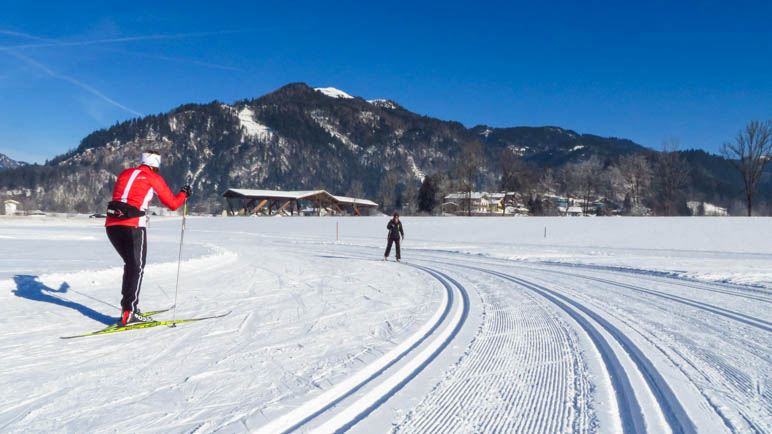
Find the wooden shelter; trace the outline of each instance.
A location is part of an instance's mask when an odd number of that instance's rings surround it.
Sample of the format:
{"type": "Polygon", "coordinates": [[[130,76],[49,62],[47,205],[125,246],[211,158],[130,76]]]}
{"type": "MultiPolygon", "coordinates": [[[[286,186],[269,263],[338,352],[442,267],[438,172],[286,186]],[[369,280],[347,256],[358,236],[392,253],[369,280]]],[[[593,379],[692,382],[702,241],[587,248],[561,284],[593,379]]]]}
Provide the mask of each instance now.
{"type": "Polygon", "coordinates": [[[300,191],[257,190],[249,189],[229,189],[222,195],[228,200],[229,215],[252,215],[260,213],[271,215],[275,213],[289,213],[289,215],[301,214],[301,201],[309,202],[317,215],[321,215],[323,211],[328,214],[345,215],[349,209],[351,214],[361,215],[368,214],[371,209],[377,208],[377,203],[364,199],[352,198],[332,195],[324,190],[300,191]]]}

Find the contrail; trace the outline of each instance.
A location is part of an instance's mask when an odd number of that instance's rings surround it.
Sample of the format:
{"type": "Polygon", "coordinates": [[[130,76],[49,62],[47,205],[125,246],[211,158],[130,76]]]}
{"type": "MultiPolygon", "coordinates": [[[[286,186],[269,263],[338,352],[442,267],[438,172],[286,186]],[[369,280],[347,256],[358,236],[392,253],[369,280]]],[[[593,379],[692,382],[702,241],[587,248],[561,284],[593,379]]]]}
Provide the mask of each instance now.
{"type": "Polygon", "coordinates": [[[137,52],[118,49],[114,48],[100,47],[101,50],[106,50],[118,53],[121,53],[141,57],[164,60],[170,62],[187,63],[195,65],[217,69],[241,72],[246,72],[246,70],[242,68],[206,62],[190,59],[179,58],[161,55],[137,52]]]}
{"type": "MultiPolygon", "coordinates": [[[[169,39],[177,39],[193,37],[198,37],[246,32],[253,31],[252,29],[245,29],[243,30],[229,30],[210,32],[187,33],[173,34],[160,34],[115,38],[80,41],[66,42],[60,41],[35,44],[23,44],[11,46],[0,46],[0,50],[54,47],[71,46],[81,46],[129,42],[146,40],[169,39]]],[[[3,31],[6,34],[12,34],[16,36],[31,36],[19,32],[3,31]]],[[[46,39],[33,37],[33,39],[44,40],[46,39]]]]}
{"type": "Polygon", "coordinates": [[[46,66],[28,57],[10,50],[5,50],[10,54],[22,60],[28,64],[38,68],[46,73],[51,77],[66,81],[84,89],[97,96],[109,103],[139,117],[144,115],[112,99],[93,87],[69,76],[57,73],[46,66]]]}

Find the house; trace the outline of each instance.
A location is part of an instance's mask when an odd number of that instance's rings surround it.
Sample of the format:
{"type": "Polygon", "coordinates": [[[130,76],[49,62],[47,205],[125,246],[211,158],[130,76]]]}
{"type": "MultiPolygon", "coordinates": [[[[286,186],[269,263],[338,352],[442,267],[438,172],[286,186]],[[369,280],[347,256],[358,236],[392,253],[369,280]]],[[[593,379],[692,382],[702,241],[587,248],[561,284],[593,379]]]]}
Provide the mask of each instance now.
{"type": "Polygon", "coordinates": [[[5,215],[12,215],[16,214],[18,206],[20,205],[20,202],[13,200],[4,200],[5,215]]]}
{"type": "Polygon", "coordinates": [[[504,206],[505,198],[513,193],[507,193],[471,192],[458,192],[449,194],[444,197],[444,202],[442,205],[443,212],[452,213],[459,215],[466,215],[469,211],[473,215],[501,214],[504,206]]]}
{"type": "Polygon", "coordinates": [[[571,206],[567,208],[565,207],[559,206],[558,209],[561,214],[569,216],[583,216],[584,214],[582,208],[583,207],[575,206],[571,206]]]}

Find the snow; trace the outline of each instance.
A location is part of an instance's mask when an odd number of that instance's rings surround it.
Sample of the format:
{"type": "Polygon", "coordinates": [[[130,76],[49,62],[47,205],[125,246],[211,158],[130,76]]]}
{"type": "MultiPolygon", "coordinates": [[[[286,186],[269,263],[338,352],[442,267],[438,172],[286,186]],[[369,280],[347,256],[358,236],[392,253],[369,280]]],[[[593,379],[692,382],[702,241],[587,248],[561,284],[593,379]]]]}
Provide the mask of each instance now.
{"type": "Polygon", "coordinates": [[[394,102],[387,99],[375,99],[371,100],[368,100],[368,104],[369,103],[378,107],[386,109],[397,109],[398,107],[394,102]]]}
{"type": "Polygon", "coordinates": [[[264,140],[270,139],[271,129],[268,127],[255,121],[254,116],[254,112],[248,106],[239,111],[238,115],[242,128],[246,130],[246,135],[264,140]]]}
{"type": "Polygon", "coordinates": [[[341,90],[337,89],[333,87],[327,87],[325,88],[314,88],[314,90],[320,92],[329,97],[335,98],[339,98],[350,99],[354,97],[341,90]]]}
{"type": "Polygon", "coordinates": [[[416,164],[414,159],[412,155],[408,155],[407,157],[407,161],[410,166],[411,171],[419,182],[423,183],[423,182],[425,178],[425,174],[416,164]]]}
{"type": "Polygon", "coordinates": [[[575,145],[570,151],[570,152],[574,152],[580,150],[584,148],[584,145],[575,145]]]}
{"type": "MultiPolygon", "coordinates": [[[[58,337],[97,330],[117,318],[122,264],[104,235],[103,221],[84,218],[27,218],[2,216],[0,224],[0,302],[4,310],[0,326],[0,372],[0,429],[4,432],[212,432],[274,432],[286,427],[325,432],[350,428],[354,432],[518,432],[620,432],[639,425],[648,431],[770,432],[772,428],[772,309],[772,220],[760,218],[524,218],[404,217],[403,264],[382,261],[386,217],[225,218],[189,217],[186,223],[177,319],[233,311],[223,319],[64,341],[58,337]]],[[[168,307],[174,299],[181,218],[153,216],[148,231],[148,258],[140,305],[145,310],[168,307]]]]}

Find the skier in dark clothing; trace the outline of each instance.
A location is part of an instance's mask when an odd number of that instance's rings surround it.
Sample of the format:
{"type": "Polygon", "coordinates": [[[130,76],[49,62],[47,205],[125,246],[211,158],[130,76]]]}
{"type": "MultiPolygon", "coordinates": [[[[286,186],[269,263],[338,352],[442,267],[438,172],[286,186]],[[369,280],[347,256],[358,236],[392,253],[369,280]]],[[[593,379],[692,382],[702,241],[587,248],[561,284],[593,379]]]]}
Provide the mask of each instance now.
{"type": "Polygon", "coordinates": [[[384,257],[384,260],[388,260],[393,243],[396,243],[396,260],[401,261],[401,253],[400,248],[401,240],[404,240],[404,232],[402,224],[399,220],[399,215],[395,213],[392,220],[389,221],[387,225],[388,232],[387,241],[387,246],[384,257]]]}

